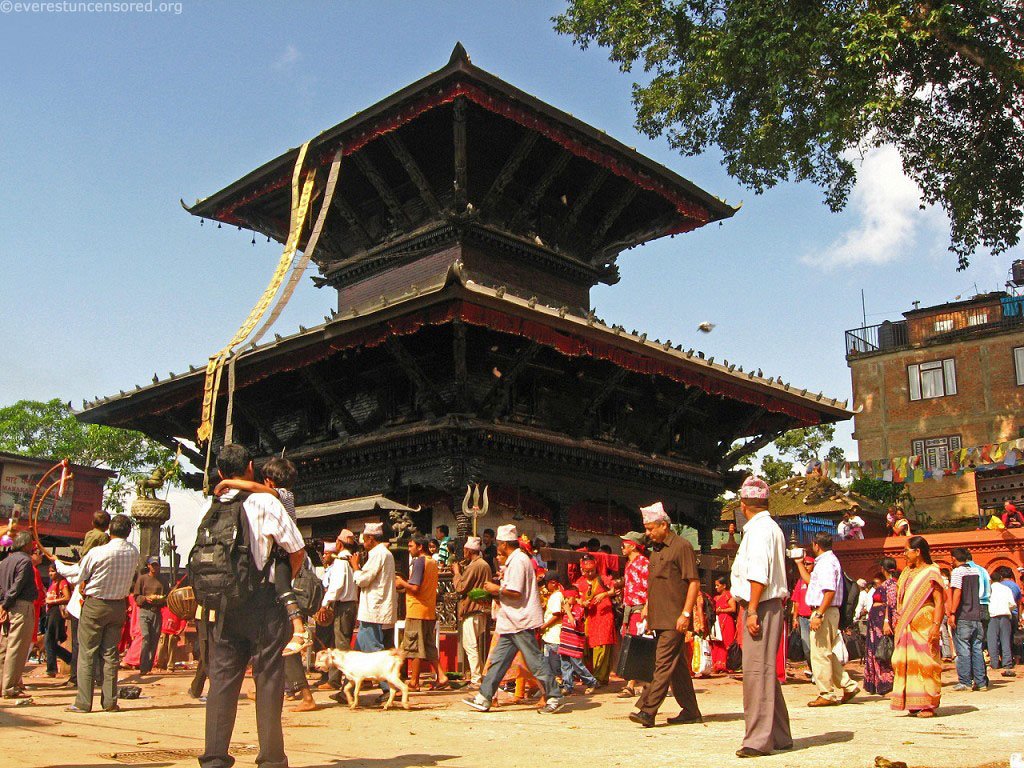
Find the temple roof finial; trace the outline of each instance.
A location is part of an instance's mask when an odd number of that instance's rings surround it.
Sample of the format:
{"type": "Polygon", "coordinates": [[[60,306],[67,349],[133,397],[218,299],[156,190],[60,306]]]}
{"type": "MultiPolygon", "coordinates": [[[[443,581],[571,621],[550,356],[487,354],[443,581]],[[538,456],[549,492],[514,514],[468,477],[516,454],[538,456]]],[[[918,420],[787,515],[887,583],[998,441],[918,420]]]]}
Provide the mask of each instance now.
{"type": "Polygon", "coordinates": [[[471,62],[469,55],[461,42],[457,42],[454,47],[449,61],[449,65],[454,64],[461,61],[470,64],[471,62]]]}

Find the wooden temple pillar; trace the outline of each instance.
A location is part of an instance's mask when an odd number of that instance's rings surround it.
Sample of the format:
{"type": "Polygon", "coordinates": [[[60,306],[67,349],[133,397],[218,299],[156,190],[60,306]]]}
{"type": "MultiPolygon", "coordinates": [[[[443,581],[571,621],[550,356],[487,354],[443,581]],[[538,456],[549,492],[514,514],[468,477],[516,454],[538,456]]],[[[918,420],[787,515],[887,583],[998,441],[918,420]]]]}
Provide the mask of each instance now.
{"type": "Polygon", "coordinates": [[[560,499],[557,498],[551,503],[554,534],[553,548],[569,549],[569,527],[568,506],[562,503],[560,499]]]}

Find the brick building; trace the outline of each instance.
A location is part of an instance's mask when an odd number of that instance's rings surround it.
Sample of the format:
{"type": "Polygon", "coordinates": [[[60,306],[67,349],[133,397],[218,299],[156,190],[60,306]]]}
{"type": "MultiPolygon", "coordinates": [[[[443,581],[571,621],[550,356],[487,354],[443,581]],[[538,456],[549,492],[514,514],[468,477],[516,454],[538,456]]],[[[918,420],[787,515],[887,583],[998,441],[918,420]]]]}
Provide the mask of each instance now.
{"type": "MultiPolygon", "coordinates": [[[[950,451],[1024,438],[1024,297],[995,292],[962,301],[906,311],[902,320],[846,331],[846,358],[851,371],[858,457],[862,460],[921,455],[923,469],[935,471],[950,469],[950,451]]],[[[918,514],[932,524],[978,521],[979,505],[976,480],[983,486],[985,473],[944,476],[911,486],[918,514]]],[[[1024,471],[1011,469],[999,493],[986,494],[982,506],[1002,506],[1002,499],[1024,499],[1024,471]]]]}

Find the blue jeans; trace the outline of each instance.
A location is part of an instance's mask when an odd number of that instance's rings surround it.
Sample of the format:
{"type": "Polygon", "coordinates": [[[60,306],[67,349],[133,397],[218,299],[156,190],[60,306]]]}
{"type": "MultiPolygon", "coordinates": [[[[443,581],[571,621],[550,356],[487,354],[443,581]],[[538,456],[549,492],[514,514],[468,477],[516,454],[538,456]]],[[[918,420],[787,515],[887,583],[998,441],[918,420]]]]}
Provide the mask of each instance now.
{"type": "Polygon", "coordinates": [[[991,669],[1012,669],[1014,665],[1012,651],[1012,639],[1013,629],[1010,616],[992,616],[989,623],[987,639],[991,669]]]}
{"type": "Polygon", "coordinates": [[[488,670],[481,683],[479,695],[489,702],[493,698],[502,679],[515,657],[517,651],[522,653],[526,667],[543,685],[546,698],[550,701],[560,699],[561,695],[556,684],[549,665],[542,656],[533,630],[526,630],[514,633],[502,634],[490,656],[488,670]]]}
{"type": "Polygon", "coordinates": [[[798,616],[798,620],[800,632],[801,643],[804,653],[806,662],[810,670],[810,661],[811,657],[810,648],[810,617],[798,616]]]}
{"type": "Polygon", "coordinates": [[[562,668],[560,660],[559,649],[559,645],[545,642],[543,645],[543,656],[550,669],[553,678],[561,676],[561,672],[562,668]]]}
{"type": "Polygon", "coordinates": [[[575,684],[575,678],[578,676],[586,687],[594,687],[598,685],[597,679],[588,671],[580,658],[576,658],[562,655],[560,657],[561,664],[562,690],[566,694],[572,691],[575,684]]]}
{"type": "Polygon", "coordinates": [[[956,666],[959,684],[966,686],[976,685],[980,688],[988,684],[983,651],[982,622],[978,620],[961,620],[956,623],[954,642],[957,653],[956,666]]]}
{"type": "MultiPolygon", "coordinates": [[[[356,649],[362,652],[372,652],[385,650],[384,637],[384,629],[383,624],[363,622],[359,622],[358,631],[356,637],[356,649]]],[[[386,682],[381,681],[379,685],[382,692],[388,693],[390,689],[386,682]]]]}

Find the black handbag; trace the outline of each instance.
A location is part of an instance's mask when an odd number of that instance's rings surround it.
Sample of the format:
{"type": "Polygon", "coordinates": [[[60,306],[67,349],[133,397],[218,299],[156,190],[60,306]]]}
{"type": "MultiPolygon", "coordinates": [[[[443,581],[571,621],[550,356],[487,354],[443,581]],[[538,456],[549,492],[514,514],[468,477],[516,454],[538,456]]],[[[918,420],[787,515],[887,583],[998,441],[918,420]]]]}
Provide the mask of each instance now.
{"type": "Polygon", "coordinates": [[[654,674],[656,639],[652,637],[625,635],[622,639],[621,647],[616,668],[616,675],[625,680],[636,680],[646,682],[652,681],[654,674]]]}
{"type": "Polygon", "coordinates": [[[742,649],[738,643],[734,642],[727,650],[726,663],[727,670],[734,672],[742,670],[742,649]]]}
{"type": "Polygon", "coordinates": [[[894,642],[892,636],[883,634],[876,642],[874,648],[874,658],[881,664],[890,665],[894,651],[894,642]]]}
{"type": "Polygon", "coordinates": [[[791,662],[802,662],[806,660],[800,632],[798,630],[794,630],[789,633],[787,643],[787,659],[791,662]]]}

